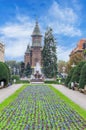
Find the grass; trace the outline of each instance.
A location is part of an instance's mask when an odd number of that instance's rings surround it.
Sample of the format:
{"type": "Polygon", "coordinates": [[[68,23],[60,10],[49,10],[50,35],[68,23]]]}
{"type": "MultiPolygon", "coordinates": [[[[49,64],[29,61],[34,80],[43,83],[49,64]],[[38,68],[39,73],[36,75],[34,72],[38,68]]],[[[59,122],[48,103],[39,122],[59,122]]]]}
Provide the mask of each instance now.
{"type": "Polygon", "coordinates": [[[80,114],[78,115],[81,115],[86,121],[86,110],[82,108],[71,100],[66,96],[59,91],[51,85],[47,85],[58,95],[59,95],[60,98],[67,102],[70,106],[71,107],[76,111],[80,114]]]}
{"type": "Polygon", "coordinates": [[[15,98],[17,98],[18,94],[27,87],[28,84],[26,84],[22,86],[17,90],[14,92],[16,93],[14,93],[3,101],[4,102],[0,103],[0,111],[1,111],[6,107],[13,101],[14,101],[15,98]]]}

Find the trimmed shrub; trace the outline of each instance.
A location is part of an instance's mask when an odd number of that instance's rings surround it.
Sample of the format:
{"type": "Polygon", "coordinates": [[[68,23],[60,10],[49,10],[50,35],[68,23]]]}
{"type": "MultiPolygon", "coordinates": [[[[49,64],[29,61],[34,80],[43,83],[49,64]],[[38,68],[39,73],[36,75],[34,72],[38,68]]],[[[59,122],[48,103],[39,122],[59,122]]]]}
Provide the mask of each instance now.
{"type": "Polygon", "coordinates": [[[50,81],[46,80],[45,82],[44,80],[44,83],[51,84],[59,84],[59,82],[57,81],[52,80],[50,81]]]}
{"type": "Polygon", "coordinates": [[[65,80],[65,85],[69,87],[70,87],[70,83],[72,75],[76,67],[75,67],[71,69],[68,74],[67,78],[65,80]]]}
{"type": "Polygon", "coordinates": [[[0,82],[4,81],[2,82],[4,82],[4,86],[7,86],[8,82],[9,84],[10,76],[10,71],[8,67],[5,63],[1,62],[0,63],[0,82]]]}
{"type": "Polygon", "coordinates": [[[11,78],[11,79],[13,83],[15,78],[16,82],[20,80],[20,79],[19,75],[12,75],[11,78]]]}
{"type": "Polygon", "coordinates": [[[79,87],[84,89],[84,87],[86,84],[86,63],[85,63],[82,68],[81,71],[81,73],[79,83],[79,87]]]}
{"type": "Polygon", "coordinates": [[[86,61],[81,61],[76,67],[73,73],[71,80],[71,82],[75,82],[79,83],[81,72],[81,70],[83,66],[86,62],[86,61]]]}
{"type": "Polygon", "coordinates": [[[17,84],[21,84],[22,82],[22,84],[26,83],[30,83],[30,81],[28,80],[19,80],[15,83],[17,84]]]}

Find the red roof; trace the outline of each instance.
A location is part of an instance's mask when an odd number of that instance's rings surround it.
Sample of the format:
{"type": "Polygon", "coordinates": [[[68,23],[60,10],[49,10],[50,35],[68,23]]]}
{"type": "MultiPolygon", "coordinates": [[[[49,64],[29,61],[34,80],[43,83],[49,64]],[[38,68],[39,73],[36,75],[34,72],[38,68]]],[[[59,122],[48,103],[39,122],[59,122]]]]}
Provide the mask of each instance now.
{"type": "Polygon", "coordinates": [[[83,49],[83,45],[86,41],[86,39],[82,39],[77,43],[77,47],[75,49],[74,47],[74,51],[73,49],[71,53],[70,55],[71,55],[77,52],[78,51],[82,51],[83,49]]]}

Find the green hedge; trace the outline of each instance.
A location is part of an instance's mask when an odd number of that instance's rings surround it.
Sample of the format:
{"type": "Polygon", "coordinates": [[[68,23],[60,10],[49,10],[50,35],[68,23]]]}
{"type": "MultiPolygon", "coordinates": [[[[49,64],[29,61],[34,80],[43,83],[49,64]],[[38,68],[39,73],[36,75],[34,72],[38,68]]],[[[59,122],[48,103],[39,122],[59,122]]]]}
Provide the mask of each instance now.
{"type": "Polygon", "coordinates": [[[44,83],[51,84],[59,84],[59,82],[57,81],[51,80],[53,81],[46,81],[48,80],[44,81],[44,83]]]}
{"type": "Polygon", "coordinates": [[[83,66],[86,62],[86,61],[81,61],[76,67],[72,75],[71,82],[75,82],[79,83],[81,72],[81,70],[83,66]]]}
{"type": "Polygon", "coordinates": [[[18,81],[20,80],[20,76],[18,75],[12,75],[11,78],[12,82],[15,78],[17,82],[18,81]]]}
{"type": "Polygon", "coordinates": [[[30,83],[30,81],[26,80],[19,80],[15,83],[17,84],[24,83],[30,83]]]}
{"type": "Polygon", "coordinates": [[[80,79],[79,83],[79,87],[84,89],[84,88],[86,84],[86,63],[85,63],[82,68],[81,71],[80,79]]]}
{"type": "Polygon", "coordinates": [[[8,67],[5,63],[1,62],[0,63],[0,82],[4,81],[2,82],[4,82],[4,86],[7,86],[8,82],[9,84],[10,76],[10,71],[8,67]]]}
{"type": "Polygon", "coordinates": [[[65,85],[69,87],[70,89],[70,83],[72,76],[73,73],[76,67],[75,67],[71,69],[68,74],[67,78],[65,80],[65,85]]]}

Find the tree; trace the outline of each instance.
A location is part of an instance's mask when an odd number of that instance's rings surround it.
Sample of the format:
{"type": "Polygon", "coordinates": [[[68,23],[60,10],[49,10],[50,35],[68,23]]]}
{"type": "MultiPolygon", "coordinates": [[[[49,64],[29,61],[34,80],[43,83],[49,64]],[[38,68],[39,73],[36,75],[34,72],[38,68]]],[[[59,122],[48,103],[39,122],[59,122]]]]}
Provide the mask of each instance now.
{"type": "Polygon", "coordinates": [[[71,82],[75,82],[75,80],[78,84],[79,83],[81,72],[81,70],[83,66],[86,62],[86,61],[81,61],[76,67],[73,73],[71,80],[71,82]]]}
{"type": "Polygon", "coordinates": [[[10,69],[11,74],[14,75],[14,67],[15,69],[15,74],[18,75],[20,70],[21,65],[20,67],[21,62],[17,62],[14,60],[9,60],[11,61],[7,61],[5,62],[10,69]]]}
{"type": "Polygon", "coordinates": [[[25,63],[23,62],[21,62],[20,67],[20,76],[23,77],[24,75],[25,67],[25,63]]]}
{"type": "Polygon", "coordinates": [[[72,75],[76,67],[72,68],[71,69],[69,72],[67,77],[65,81],[65,85],[69,87],[71,86],[69,85],[71,80],[72,75]]]}
{"type": "Polygon", "coordinates": [[[59,73],[63,73],[63,67],[65,67],[65,73],[67,73],[66,69],[67,69],[66,65],[67,67],[67,62],[60,60],[58,62],[58,69],[59,73]]]}
{"type": "Polygon", "coordinates": [[[68,62],[67,67],[68,71],[67,69],[68,73],[72,67],[72,64],[79,65],[77,64],[84,60],[84,58],[82,53],[78,52],[79,53],[74,53],[70,58],[69,62],[68,62]]]}
{"type": "Polygon", "coordinates": [[[84,88],[86,84],[86,63],[85,63],[82,68],[81,71],[81,73],[79,83],[79,87],[84,89],[84,88]]]}
{"type": "Polygon", "coordinates": [[[31,75],[32,71],[30,64],[28,63],[26,66],[25,70],[24,74],[25,72],[25,76],[27,76],[27,77],[31,75]]]}
{"type": "Polygon", "coordinates": [[[4,81],[2,82],[4,82],[4,86],[6,86],[8,83],[10,79],[10,73],[9,69],[5,63],[1,62],[0,63],[0,82],[4,81]]]}
{"type": "Polygon", "coordinates": [[[42,52],[42,56],[43,68],[44,75],[48,78],[51,78],[56,77],[57,73],[57,62],[56,47],[56,42],[54,37],[52,33],[52,29],[50,28],[49,27],[45,34],[44,41],[44,47],[42,52]]]}

